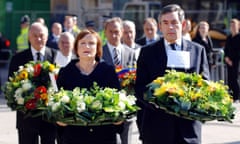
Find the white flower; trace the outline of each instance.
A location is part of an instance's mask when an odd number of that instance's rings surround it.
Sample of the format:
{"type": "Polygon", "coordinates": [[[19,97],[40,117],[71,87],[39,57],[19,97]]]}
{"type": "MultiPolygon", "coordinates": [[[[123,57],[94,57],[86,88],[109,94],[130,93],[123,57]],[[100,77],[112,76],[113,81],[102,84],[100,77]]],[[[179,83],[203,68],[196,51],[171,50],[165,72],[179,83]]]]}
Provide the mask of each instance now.
{"type": "Polygon", "coordinates": [[[84,111],[85,109],[86,111],[86,104],[83,102],[78,102],[77,105],[77,111],[80,113],[84,111]]]}
{"type": "Polygon", "coordinates": [[[56,102],[58,103],[55,103],[52,105],[51,106],[52,111],[55,112],[59,109],[60,105],[60,102],[56,102]]]}
{"type": "Polygon", "coordinates": [[[19,72],[23,70],[24,68],[24,66],[19,66],[18,72],[19,70],[19,72]]]}
{"type": "Polygon", "coordinates": [[[30,73],[34,72],[34,68],[31,66],[27,67],[26,70],[30,73]]]}
{"type": "Polygon", "coordinates": [[[125,103],[122,101],[121,100],[118,104],[118,105],[122,111],[123,110],[127,107],[126,106],[125,103]]]}
{"type": "Polygon", "coordinates": [[[24,98],[20,96],[19,96],[17,97],[16,98],[17,104],[22,105],[24,104],[24,98]]]}
{"type": "Polygon", "coordinates": [[[126,101],[127,100],[126,93],[124,92],[120,92],[119,97],[120,101],[126,101]]]}
{"type": "Polygon", "coordinates": [[[69,103],[70,102],[70,98],[66,95],[62,96],[62,97],[60,101],[64,103],[69,103]]]}
{"type": "Polygon", "coordinates": [[[128,97],[127,102],[131,105],[135,105],[136,103],[136,97],[131,95],[127,96],[127,99],[128,97]]]}
{"type": "Polygon", "coordinates": [[[21,96],[23,92],[23,89],[22,88],[18,88],[15,92],[14,98],[15,97],[16,98],[21,96]]]}
{"type": "Polygon", "coordinates": [[[94,109],[98,110],[102,109],[102,104],[100,100],[96,100],[92,103],[91,108],[94,109]]]}
{"type": "Polygon", "coordinates": [[[32,84],[31,83],[26,81],[26,82],[23,83],[22,87],[23,91],[27,91],[32,88],[32,84]]]}

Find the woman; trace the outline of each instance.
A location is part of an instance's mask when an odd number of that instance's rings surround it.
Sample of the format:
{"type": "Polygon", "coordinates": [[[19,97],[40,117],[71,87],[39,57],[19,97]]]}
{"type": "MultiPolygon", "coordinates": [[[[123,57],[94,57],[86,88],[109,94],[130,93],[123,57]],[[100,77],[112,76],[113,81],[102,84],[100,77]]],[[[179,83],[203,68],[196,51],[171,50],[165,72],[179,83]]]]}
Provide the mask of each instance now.
{"type": "MultiPolygon", "coordinates": [[[[59,73],[59,76],[57,80],[57,84],[59,88],[63,88],[67,90],[72,90],[76,87],[85,88],[90,88],[93,84],[93,82],[97,82],[100,87],[108,87],[120,89],[120,84],[117,75],[113,66],[108,65],[104,62],[100,61],[102,54],[102,44],[101,40],[99,36],[95,31],[89,30],[82,30],[78,35],[74,44],[74,51],[77,55],[78,59],[70,62],[66,67],[61,69],[59,73]]],[[[62,126],[59,130],[60,141],[63,144],[116,144],[116,133],[121,129],[121,125],[117,125],[91,126],[75,126],[69,125],[65,126],[61,123],[57,123],[62,126]]]]}
{"type": "Polygon", "coordinates": [[[205,48],[207,55],[209,66],[211,68],[210,66],[215,64],[211,61],[213,61],[213,57],[211,57],[211,52],[213,52],[213,44],[212,40],[209,35],[209,24],[205,21],[200,21],[198,25],[197,30],[196,36],[192,41],[196,42],[203,46],[205,48]]]}

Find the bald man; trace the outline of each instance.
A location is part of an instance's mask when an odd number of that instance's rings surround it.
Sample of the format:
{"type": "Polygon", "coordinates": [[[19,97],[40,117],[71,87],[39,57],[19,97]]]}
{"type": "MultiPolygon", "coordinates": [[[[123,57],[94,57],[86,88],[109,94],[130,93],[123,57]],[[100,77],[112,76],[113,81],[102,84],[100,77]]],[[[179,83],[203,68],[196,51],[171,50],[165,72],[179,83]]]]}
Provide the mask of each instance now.
{"type": "Polygon", "coordinates": [[[75,38],[74,37],[70,32],[63,32],[60,36],[58,44],[59,50],[56,57],[55,62],[55,63],[61,67],[63,67],[67,65],[71,60],[72,59],[75,57],[77,57],[73,54],[74,42],[75,38]]]}
{"type": "MultiPolygon", "coordinates": [[[[46,26],[38,22],[34,22],[30,27],[28,36],[30,43],[30,47],[27,49],[21,52],[17,53],[12,57],[9,68],[9,76],[13,76],[13,73],[18,70],[19,66],[23,65],[29,62],[30,61],[35,61],[40,60],[41,61],[45,61],[45,60],[50,62],[53,63],[56,55],[56,51],[47,47],[46,48],[46,43],[48,36],[48,30],[46,26]],[[40,55],[39,60],[37,55],[37,54],[40,55]]],[[[19,144],[38,144],[39,140],[39,136],[41,139],[41,144],[55,144],[56,130],[56,126],[51,123],[49,123],[43,120],[41,116],[33,118],[31,117],[26,117],[26,114],[22,113],[21,111],[17,111],[17,120],[18,138],[19,144]]]]}
{"type": "Polygon", "coordinates": [[[60,35],[62,32],[62,25],[60,23],[56,22],[52,24],[51,33],[49,37],[48,38],[47,43],[46,45],[51,48],[58,49],[59,49],[58,47],[58,43],[60,35]]]}

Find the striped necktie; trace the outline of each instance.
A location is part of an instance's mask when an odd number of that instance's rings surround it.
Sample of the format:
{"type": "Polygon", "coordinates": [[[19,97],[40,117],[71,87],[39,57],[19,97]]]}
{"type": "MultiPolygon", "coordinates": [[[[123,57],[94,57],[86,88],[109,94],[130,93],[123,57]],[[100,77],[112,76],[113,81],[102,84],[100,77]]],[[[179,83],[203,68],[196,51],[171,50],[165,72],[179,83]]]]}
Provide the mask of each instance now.
{"type": "Polygon", "coordinates": [[[120,64],[119,53],[119,52],[116,47],[115,49],[114,47],[113,52],[113,57],[114,63],[115,65],[119,65],[120,64]]]}

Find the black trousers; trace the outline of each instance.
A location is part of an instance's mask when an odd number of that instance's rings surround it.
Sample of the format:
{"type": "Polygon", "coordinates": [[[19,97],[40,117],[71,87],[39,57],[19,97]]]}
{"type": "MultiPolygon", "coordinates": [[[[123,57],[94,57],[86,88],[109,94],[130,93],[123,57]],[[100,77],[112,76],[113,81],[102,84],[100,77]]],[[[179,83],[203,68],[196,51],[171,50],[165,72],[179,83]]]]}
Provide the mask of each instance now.
{"type": "Polygon", "coordinates": [[[40,139],[40,143],[43,144],[55,144],[56,136],[56,127],[54,124],[46,122],[39,117],[37,118],[27,118],[22,120],[21,123],[22,123],[20,128],[19,126],[18,128],[19,144],[38,144],[39,142],[39,137],[40,139]]]}
{"type": "Polygon", "coordinates": [[[238,70],[239,66],[237,65],[240,63],[236,62],[233,62],[233,65],[231,66],[228,65],[227,68],[228,72],[227,76],[228,74],[228,84],[229,88],[232,92],[233,100],[237,100],[239,99],[239,95],[240,89],[239,91],[238,76],[238,70]]]}

